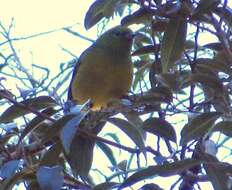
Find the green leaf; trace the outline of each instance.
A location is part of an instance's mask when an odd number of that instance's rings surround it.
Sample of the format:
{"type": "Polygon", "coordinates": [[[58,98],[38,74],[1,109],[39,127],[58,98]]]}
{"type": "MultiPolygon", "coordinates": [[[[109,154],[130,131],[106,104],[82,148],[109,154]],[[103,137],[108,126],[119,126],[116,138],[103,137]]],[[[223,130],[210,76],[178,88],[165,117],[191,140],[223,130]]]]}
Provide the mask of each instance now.
{"type": "Polygon", "coordinates": [[[63,185],[64,177],[62,173],[62,168],[60,166],[57,166],[53,167],[40,167],[37,172],[37,179],[40,186],[42,190],[56,190],[61,189],[61,188],[63,185]]]}
{"type": "Polygon", "coordinates": [[[142,8],[136,11],[132,14],[125,17],[121,20],[121,25],[126,25],[126,26],[134,24],[142,24],[151,23],[152,19],[152,14],[144,8],[142,8]]]}
{"type": "Polygon", "coordinates": [[[55,101],[51,97],[47,96],[42,96],[30,99],[29,99],[19,102],[21,106],[17,105],[13,105],[6,110],[0,117],[0,122],[6,123],[11,122],[15,119],[31,112],[27,107],[28,107],[32,108],[36,110],[40,110],[45,108],[52,107],[57,105],[55,101]]]}
{"type": "Polygon", "coordinates": [[[115,186],[119,184],[115,182],[104,182],[106,183],[102,183],[97,185],[92,189],[95,190],[110,190],[115,186]]]}
{"type": "Polygon", "coordinates": [[[93,26],[103,18],[110,18],[114,13],[116,5],[120,3],[120,1],[116,0],[96,0],[89,8],[85,16],[84,25],[86,29],[90,29],[93,26]]]}
{"type": "Polygon", "coordinates": [[[152,117],[154,118],[150,118],[144,121],[143,128],[146,131],[153,134],[163,138],[167,140],[174,141],[172,142],[176,143],[176,134],[174,128],[170,123],[163,119],[159,118],[152,117]]]}
{"type": "Polygon", "coordinates": [[[219,131],[224,134],[230,137],[232,137],[232,121],[223,121],[218,123],[214,126],[213,131],[219,131]]]}
{"type": "Polygon", "coordinates": [[[110,147],[106,145],[106,144],[99,141],[96,142],[96,143],[98,147],[102,150],[109,160],[113,166],[116,166],[117,164],[117,162],[114,156],[113,152],[110,148],[110,147]]]}
{"type": "Polygon", "coordinates": [[[199,115],[192,119],[189,123],[185,125],[181,132],[181,139],[180,144],[183,145],[194,139],[196,139],[202,137],[213,129],[213,125],[216,120],[221,116],[221,113],[217,112],[206,112],[208,113],[203,113],[199,115]]]}
{"type": "Polygon", "coordinates": [[[181,58],[182,54],[184,50],[186,38],[187,30],[187,21],[181,18],[171,18],[168,24],[164,34],[163,39],[161,43],[161,62],[163,70],[164,74],[165,73],[169,71],[169,69],[173,69],[174,63],[181,58]]]}
{"type": "Polygon", "coordinates": [[[137,56],[147,54],[153,54],[158,51],[159,51],[160,47],[159,45],[146,45],[148,46],[144,46],[136,50],[132,53],[132,56],[137,56]]]}
{"type": "Polygon", "coordinates": [[[143,138],[143,132],[141,131],[142,129],[125,120],[118,118],[108,118],[108,121],[116,126],[122,130],[127,136],[131,138],[131,139],[139,148],[141,152],[143,152],[144,155],[146,155],[145,146],[143,138]]]}
{"type": "Polygon", "coordinates": [[[192,159],[187,159],[180,161],[176,161],[172,163],[165,164],[156,166],[149,166],[148,168],[140,170],[129,177],[121,184],[119,189],[123,189],[124,188],[132,185],[142,180],[148,179],[157,176],[161,176],[165,177],[173,175],[181,174],[182,172],[187,170],[201,163],[201,161],[192,159]]]}
{"type": "Polygon", "coordinates": [[[76,134],[71,143],[70,148],[69,154],[67,154],[68,161],[72,169],[73,173],[75,176],[79,175],[85,179],[87,179],[87,177],[91,167],[93,159],[93,152],[95,143],[94,139],[91,139],[87,137],[84,137],[78,134],[76,134]]]}

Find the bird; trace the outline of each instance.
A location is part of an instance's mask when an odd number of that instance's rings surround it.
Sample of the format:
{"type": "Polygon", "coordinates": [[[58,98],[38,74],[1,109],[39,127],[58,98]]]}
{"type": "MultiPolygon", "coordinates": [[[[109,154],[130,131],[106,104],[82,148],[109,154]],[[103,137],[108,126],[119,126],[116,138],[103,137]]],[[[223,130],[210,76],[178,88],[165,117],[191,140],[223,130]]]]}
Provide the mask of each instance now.
{"type": "Polygon", "coordinates": [[[93,110],[99,110],[106,107],[113,101],[119,99],[128,93],[131,87],[133,80],[133,67],[131,57],[131,51],[133,40],[135,36],[131,29],[124,26],[118,26],[114,27],[104,33],[89,47],[82,53],[75,65],[72,76],[68,92],[68,99],[79,104],[83,104],[89,100],[91,100],[92,105],[91,108],[93,110]]]}

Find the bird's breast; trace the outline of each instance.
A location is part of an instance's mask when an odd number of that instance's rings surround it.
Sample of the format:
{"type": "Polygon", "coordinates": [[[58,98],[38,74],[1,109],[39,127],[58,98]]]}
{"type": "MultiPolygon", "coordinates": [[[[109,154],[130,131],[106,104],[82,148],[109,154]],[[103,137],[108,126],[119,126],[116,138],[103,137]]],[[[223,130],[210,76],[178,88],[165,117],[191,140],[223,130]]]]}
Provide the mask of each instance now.
{"type": "Polygon", "coordinates": [[[87,60],[82,64],[78,70],[77,76],[74,81],[75,85],[74,83],[72,90],[72,94],[74,98],[81,103],[83,103],[89,99],[91,99],[95,108],[105,107],[109,101],[120,98],[120,97],[128,92],[131,86],[133,78],[133,70],[130,58],[123,58],[119,59],[118,57],[113,58],[108,56],[97,57],[95,61],[91,62],[87,60]]]}

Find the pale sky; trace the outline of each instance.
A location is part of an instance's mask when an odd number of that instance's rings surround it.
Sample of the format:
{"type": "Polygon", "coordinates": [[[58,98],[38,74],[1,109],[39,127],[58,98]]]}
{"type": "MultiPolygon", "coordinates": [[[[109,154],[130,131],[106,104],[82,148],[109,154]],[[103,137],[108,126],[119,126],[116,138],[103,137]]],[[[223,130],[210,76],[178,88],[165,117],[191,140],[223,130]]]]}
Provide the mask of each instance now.
{"type": "MultiPolygon", "coordinates": [[[[75,24],[80,23],[75,29],[76,30],[84,35],[95,38],[94,28],[88,32],[84,31],[83,23],[85,12],[87,11],[90,0],[81,1],[75,0],[36,0],[8,0],[1,4],[1,22],[7,26],[10,22],[12,17],[14,18],[15,27],[13,31],[15,36],[19,37],[57,29],[67,26],[71,26],[75,24]]],[[[31,59],[30,50],[33,54],[33,61],[42,65],[58,64],[60,62],[69,60],[70,56],[61,51],[60,45],[68,49],[77,55],[86,48],[89,44],[84,41],[79,39],[64,31],[60,31],[43,36],[23,41],[20,43],[16,43],[27,64],[31,64],[31,59]]]]}

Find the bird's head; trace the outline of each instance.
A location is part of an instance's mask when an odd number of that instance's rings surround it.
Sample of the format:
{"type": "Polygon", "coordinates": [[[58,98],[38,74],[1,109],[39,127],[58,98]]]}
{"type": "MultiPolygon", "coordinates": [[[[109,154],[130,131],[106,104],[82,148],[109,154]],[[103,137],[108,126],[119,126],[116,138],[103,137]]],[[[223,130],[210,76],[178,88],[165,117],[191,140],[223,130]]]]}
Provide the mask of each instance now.
{"type": "Polygon", "coordinates": [[[130,51],[131,49],[133,39],[135,35],[129,28],[124,27],[120,26],[117,26],[109,30],[104,33],[97,39],[96,43],[101,46],[109,48],[114,50],[121,51],[119,50],[126,51],[130,51]]]}

